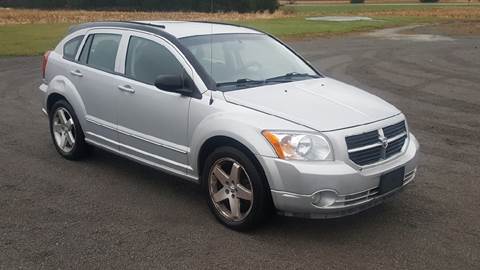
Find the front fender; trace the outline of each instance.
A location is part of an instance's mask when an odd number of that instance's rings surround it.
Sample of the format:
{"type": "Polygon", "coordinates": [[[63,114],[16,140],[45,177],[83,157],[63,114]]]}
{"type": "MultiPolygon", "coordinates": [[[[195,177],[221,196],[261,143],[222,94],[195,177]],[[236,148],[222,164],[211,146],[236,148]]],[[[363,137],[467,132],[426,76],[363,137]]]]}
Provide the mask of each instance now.
{"type": "Polygon", "coordinates": [[[195,131],[192,137],[192,146],[190,154],[191,158],[191,164],[194,171],[198,172],[198,158],[200,154],[201,147],[205,144],[208,139],[218,136],[222,136],[230,138],[237,141],[250,150],[253,154],[274,157],[275,153],[270,145],[261,134],[262,130],[257,127],[242,122],[229,119],[215,119],[215,121],[205,121],[201,123],[195,131]]]}
{"type": "Polygon", "coordinates": [[[200,110],[196,111],[196,105],[192,104],[191,118],[195,119],[190,124],[191,138],[189,160],[194,173],[199,171],[198,164],[198,159],[202,147],[208,139],[217,136],[222,136],[230,138],[237,141],[247,148],[255,155],[270,157],[276,157],[276,154],[269,142],[263,136],[261,132],[266,129],[279,130],[305,130],[306,128],[280,118],[237,105],[231,104],[221,101],[216,101],[217,108],[207,107],[200,107],[200,110]]]}

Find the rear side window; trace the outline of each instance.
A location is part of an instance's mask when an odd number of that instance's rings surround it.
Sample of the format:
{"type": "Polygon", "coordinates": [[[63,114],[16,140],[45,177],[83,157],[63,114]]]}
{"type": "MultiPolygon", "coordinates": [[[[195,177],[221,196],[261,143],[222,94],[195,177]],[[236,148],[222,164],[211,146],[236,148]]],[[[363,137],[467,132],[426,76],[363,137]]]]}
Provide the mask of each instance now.
{"type": "Polygon", "coordinates": [[[79,47],[84,37],[85,36],[81,35],[72,39],[65,43],[65,44],[63,48],[63,57],[68,60],[74,61],[79,47]]]}
{"type": "Polygon", "coordinates": [[[121,39],[121,35],[111,34],[95,34],[89,36],[81,55],[80,62],[84,63],[94,68],[109,72],[114,72],[117,53],[121,39]]]}
{"type": "Polygon", "coordinates": [[[127,54],[125,72],[127,77],[153,86],[156,79],[159,75],[184,75],[184,71],[182,66],[171,52],[162,45],[150,40],[132,36],[129,43],[127,54]]]}

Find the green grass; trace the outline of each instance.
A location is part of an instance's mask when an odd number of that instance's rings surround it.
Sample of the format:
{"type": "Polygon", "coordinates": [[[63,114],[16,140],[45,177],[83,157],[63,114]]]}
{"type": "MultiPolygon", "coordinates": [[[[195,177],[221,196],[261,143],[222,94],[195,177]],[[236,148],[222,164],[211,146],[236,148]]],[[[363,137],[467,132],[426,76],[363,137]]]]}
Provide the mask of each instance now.
{"type": "MultiPolygon", "coordinates": [[[[438,9],[460,8],[470,15],[473,10],[477,15],[480,5],[445,5],[437,4],[415,5],[354,5],[348,4],[340,5],[331,5],[291,6],[283,7],[295,16],[281,19],[265,19],[237,22],[233,22],[260,29],[284,39],[309,37],[325,35],[343,34],[358,31],[365,31],[389,27],[446,20],[438,17],[438,9]],[[339,22],[306,21],[304,17],[315,16],[336,15],[340,14],[349,15],[355,15],[367,12],[414,11],[420,10],[427,11],[425,16],[411,16],[407,13],[397,17],[394,13],[389,16],[380,15],[374,16],[372,21],[339,22]]],[[[69,24],[29,24],[25,25],[6,25],[0,26],[0,56],[40,55],[47,50],[52,49],[65,34],[68,28],[69,24]]]]}
{"type": "Polygon", "coordinates": [[[287,39],[291,39],[329,35],[343,34],[346,33],[371,30],[404,25],[414,22],[421,23],[431,21],[427,18],[403,17],[379,17],[374,20],[368,21],[340,22],[312,21],[308,21],[301,17],[294,17],[296,18],[260,20],[239,23],[243,25],[253,27],[272,34],[281,38],[287,39]]]}
{"type": "Polygon", "coordinates": [[[56,45],[65,34],[69,26],[66,24],[29,24],[27,25],[8,25],[0,26],[0,56],[15,56],[38,55],[42,54],[46,51],[55,47],[56,45]]]}
{"type": "MultiPolygon", "coordinates": [[[[339,34],[377,29],[398,26],[446,21],[448,16],[442,16],[449,13],[449,9],[461,10],[464,14],[478,14],[480,8],[480,4],[408,4],[404,5],[386,4],[382,5],[354,4],[332,4],[328,5],[320,4],[315,5],[307,5],[287,6],[283,8],[295,16],[294,18],[247,21],[240,24],[257,28],[283,38],[299,38],[326,35],[339,34]],[[368,15],[375,20],[367,21],[339,22],[313,21],[306,21],[305,17],[339,15],[352,16],[365,14],[363,13],[370,13],[375,15],[368,15]],[[388,16],[375,14],[377,12],[387,12],[388,16]],[[424,16],[418,16],[418,11],[421,11],[424,16]]],[[[480,20],[479,15],[474,15],[476,19],[480,20]]]]}
{"type": "MultiPolygon", "coordinates": [[[[256,28],[267,32],[284,39],[311,37],[323,35],[348,33],[355,31],[363,31],[407,24],[413,20],[418,21],[418,18],[398,17],[382,18],[372,21],[342,22],[329,22],[307,21],[302,17],[295,17],[283,19],[259,20],[236,23],[256,28]]],[[[68,24],[28,24],[24,25],[10,25],[0,26],[0,56],[22,56],[41,55],[46,51],[55,47],[56,45],[66,33],[69,26],[68,24]]]]}
{"type": "Polygon", "coordinates": [[[390,4],[380,4],[376,5],[372,4],[342,4],[320,5],[307,5],[289,6],[285,9],[290,9],[296,13],[304,15],[312,14],[319,15],[344,14],[354,14],[366,12],[374,12],[397,11],[405,11],[432,10],[432,8],[450,9],[451,8],[480,8],[480,5],[476,4],[448,4],[434,3],[432,4],[404,4],[400,5],[390,4]]]}

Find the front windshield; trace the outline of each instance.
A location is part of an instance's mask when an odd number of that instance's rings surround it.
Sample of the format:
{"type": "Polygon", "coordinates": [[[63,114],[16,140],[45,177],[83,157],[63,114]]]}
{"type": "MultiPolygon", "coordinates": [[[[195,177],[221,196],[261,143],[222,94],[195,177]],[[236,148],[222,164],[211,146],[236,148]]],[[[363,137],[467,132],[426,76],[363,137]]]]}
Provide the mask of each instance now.
{"type": "Polygon", "coordinates": [[[219,90],[228,91],[247,88],[262,85],[288,82],[298,80],[303,80],[320,77],[319,75],[302,60],[283,45],[267,35],[263,34],[219,34],[217,35],[206,35],[189,37],[180,39],[181,44],[189,49],[197,60],[215,81],[219,90]]]}

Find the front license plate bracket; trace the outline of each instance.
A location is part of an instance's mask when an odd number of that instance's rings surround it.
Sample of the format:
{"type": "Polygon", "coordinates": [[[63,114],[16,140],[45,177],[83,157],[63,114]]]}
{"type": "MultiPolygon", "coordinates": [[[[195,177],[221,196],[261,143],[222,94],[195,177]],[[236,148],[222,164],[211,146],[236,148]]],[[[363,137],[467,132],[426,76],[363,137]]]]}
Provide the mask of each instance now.
{"type": "Polygon", "coordinates": [[[379,194],[384,194],[389,192],[397,188],[402,186],[404,182],[405,168],[406,167],[402,167],[395,170],[385,174],[380,177],[379,194]]]}

